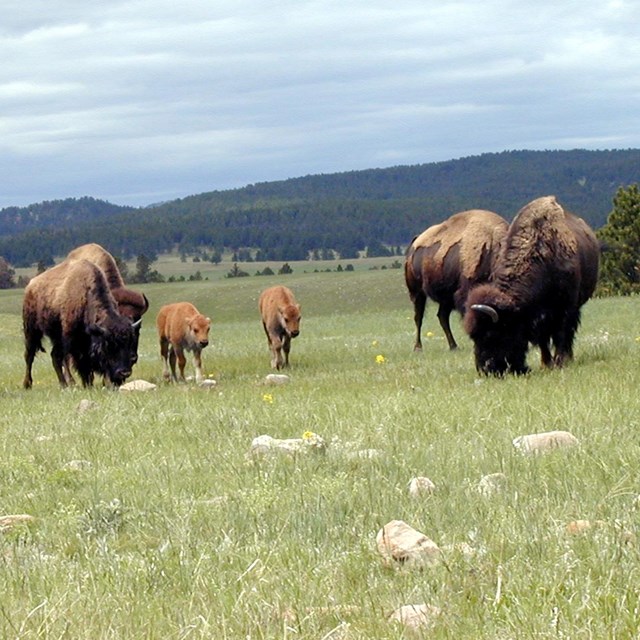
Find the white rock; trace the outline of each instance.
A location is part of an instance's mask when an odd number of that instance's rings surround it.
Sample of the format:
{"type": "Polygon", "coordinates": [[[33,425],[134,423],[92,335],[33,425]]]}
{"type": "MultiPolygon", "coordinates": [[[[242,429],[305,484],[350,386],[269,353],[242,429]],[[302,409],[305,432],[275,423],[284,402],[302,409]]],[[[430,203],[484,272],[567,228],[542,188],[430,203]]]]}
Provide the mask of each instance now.
{"type": "Polygon", "coordinates": [[[201,383],[200,381],[199,387],[206,389],[211,389],[217,386],[217,381],[213,379],[207,378],[209,379],[204,379],[201,383]]]}
{"type": "Polygon", "coordinates": [[[92,462],[85,460],[72,460],[66,463],[62,468],[69,471],[79,471],[92,468],[92,462]]]}
{"type": "Polygon", "coordinates": [[[123,392],[129,392],[148,391],[156,389],[157,385],[144,380],[134,380],[120,386],[119,390],[123,392]]]}
{"type": "Polygon", "coordinates": [[[77,409],[78,413],[84,413],[88,411],[97,407],[98,405],[97,403],[91,400],[87,399],[82,399],[78,405],[77,409]]]}
{"type": "Polygon", "coordinates": [[[34,521],[36,519],[32,516],[27,514],[16,514],[14,515],[8,515],[0,516],[0,532],[4,532],[8,531],[12,528],[21,524],[27,524],[34,521]]]}
{"type": "Polygon", "coordinates": [[[290,379],[288,375],[282,374],[275,374],[271,373],[273,374],[268,374],[265,378],[265,383],[271,385],[280,385],[289,383],[290,379]]]}
{"type": "Polygon", "coordinates": [[[506,489],[507,479],[505,474],[499,472],[486,475],[481,478],[478,484],[478,491],[483,495],[488,497],[496,494],[501,493],[506,489]]]}
{"type": "Polygon", "coordinates": [[[376,537],[377,548],[386,563],[390,565],[401,565],[411,567],[418,567],[435,564],[440,560],[441,554],[438,545],[422,533],[416,530],[403,521],[399,520],[393,520],[380,529],[376,537]]]}
{"type": "Polygon", "coordinates": [[[389,617],[390,621],[398,622],[408,629],[415,631],[427,629],[433,627],[437,617],[441,615],[441,610],[436,606],[425,604],[415,604],[413,605],[405,605],[392,612],[389,617]]]}
{"type": "Polygon", "coordinates": [[[435,490],[435,485],[428,477],[414,477],[409,484],[409,493],[411,497],[417,498],[423,496],[432,494],[435,490]]]}
{"type": "Polygon", "coordinates": [[[537,454],[560,448],[568,448],[573,447],[579,444],[578,439],[570,433],[566,431],[552,431],[548,432],[532,434],[515,437],[512,442],[514,447],[523,454],[537,454]]]}
{"type": "Polygon", "coordinates": [[[282,453],[290,455],[312,451],[321,452],[326,449],[326,443],[322,437],[312,432],[307,432],[303,438],[278,439],[267,435],[261,435],[253,439],[250,450],[250,454],[254,456],[266,455],[274,453],[282,453]]]}

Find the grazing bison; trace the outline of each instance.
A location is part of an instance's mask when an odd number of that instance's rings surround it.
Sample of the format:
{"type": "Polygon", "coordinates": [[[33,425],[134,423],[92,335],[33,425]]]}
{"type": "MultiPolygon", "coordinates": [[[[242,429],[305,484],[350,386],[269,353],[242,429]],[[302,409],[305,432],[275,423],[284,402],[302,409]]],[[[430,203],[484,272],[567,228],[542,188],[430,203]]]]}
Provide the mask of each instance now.
{"type": "Polygon", "coordinates": [[[26,389],[32,386],[32,365],[37,351],[44,351],[41,338],[48,336],[52,344],[51,354],[53,366],[62,387],[66,387],[71,380],[64,361],[72,361],[85,387],[92,385],[95,372],[101,375],[110,383],[117,386],[123,383],[131,374],[133,366],[137,360],[137,347],[140,321],[134,323],[120,314],[102,270],[87,260],[65,261],[33,278],[25,289],[23,305],[23,325],[25,340],[26,373],[23,384],[26,389]]]}
{"type": "Polygon", "coordinates": [[[299,328],[301,317],[301,307],[296,302],[292,292],[285,286],[274,286],[263,291],[259,299],[259,309],[261,314],[262,322],[268,341],[272,356],[271,361],[271,367],[277,369],[289,366],[289,356],[291,340],[299,335],[299,328]]]}
{"type": "Polygon", "coordinates": [[[439,304],[438,319],[447,339],[450,350],[458,347],[450,328],[450,314],[455,309],[463,314],[466,295],[470,287],[488,279],[501,241],[506,234],[508,223],[496,213],[482,210],[469,210],[455,214],[443,222],[432,226],[415,238],[407,251],[405,263],[405,280],[414,308],[414,318],[416,329],[415,351],[422,351],[421,330],[427,298],[430,298],[439,304]]]}
{"type": "Polygon", "coordinates": [[[200,313],[193,304],[186,302],[180,302],[162,306],[158,314],[156,322],[160,343],[160,349],[163,362],[163,376],[165,380],[178,381],[175,367],[177,358],[181,382],[185,382],[184,370],[186,362],[184,350],[193,352],[196,377],[196,382],[200,383],[203,379],[201,356],[202,349],[207,346],[211,320],[200,313]]]}
{"type": "Polygon", "coordinates": [[[127,288],[112,255],[101,246],[95,243],[90,243],[78,247],[70,252],[65,260],[71,261],[85,259],[91,261],[104,272],[107,283],[113,296],[117,303],[119,312],[123,315],[135,321],[139,320],[149,307],[149,303],[145,295],[127,288]]]}
{"type": "Polygon", "coordinates": [[[518,374],[527,373],[526,356],[529,343],[540,347],[543,367],[562,366],[573,357],[573,342],[580,320],[580,307],[591,297],[597,282],[599,258],[599,244],[593,232],[582,219],[564,210],[552,195],[534,200],[521,210],[511,224],[490,283],[480,285],[469,291],[464,327],[474,342],[476,368],[480,373],[501,375],[509,371],[518,374]],[[554,347],[554,356],[550,351],[550,342],[554,347]]]}

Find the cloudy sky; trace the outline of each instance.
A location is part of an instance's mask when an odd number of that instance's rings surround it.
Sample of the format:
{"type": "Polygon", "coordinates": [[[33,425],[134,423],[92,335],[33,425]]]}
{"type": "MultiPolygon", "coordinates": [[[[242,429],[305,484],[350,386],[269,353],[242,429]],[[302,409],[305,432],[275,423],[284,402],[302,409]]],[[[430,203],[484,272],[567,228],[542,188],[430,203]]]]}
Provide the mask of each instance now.
{"type": "Polygon", "coordinates": [[[640,41],[637,30],[640,0],[482,0],[181,0],[136,0],[97,2],[74,0],[4,0],[0,33],[0,207],[87,195],[135,207],[202,192],[303,175],[438,161],[509,149],[640,148],[640,41]]]}

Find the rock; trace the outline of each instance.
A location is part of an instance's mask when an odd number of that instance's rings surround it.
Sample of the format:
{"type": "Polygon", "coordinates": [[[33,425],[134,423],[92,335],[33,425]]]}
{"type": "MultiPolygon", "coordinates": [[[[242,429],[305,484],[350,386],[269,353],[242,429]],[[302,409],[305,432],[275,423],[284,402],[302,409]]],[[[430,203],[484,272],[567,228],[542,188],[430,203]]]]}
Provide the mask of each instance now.
{"type": "Polygon", "coordinates": [[[27,524],[32,522],[36,519],[32,516],[27,514],[16,514],[14,515],[10,515],[0,516],[0,533],[6,532],[10,530],[14,527],[23,524],[27,524]]]}
{"type": "Polygon", "coordinates": [[[217,381],[213,379],[207,378],[209,379],[205,379],[198,385],[200,388],[207,389],[211,389],[216,387],[217,385],[217,381]]]}
{"type": "Polygon", "coordinates": [[[561,448],[570,448],[579,444],[578,439],[570,433],[566,431],[551,431],[549,432],[532,434],[520,436],[513,439],[513,445],[521,454],[538,454],[561,448]]]}
{"type": "Polygon", "coordinates": [[[433,627],[436,621],[437,617],[441,615],[441,611],[438,607],[427,604],[416,604],[412,605],[405,605],[397,609],[390,614],[388,620],[399,623],[409,630],[414,631],[422,631],[433,627]]]}
{"type": "Polygon", "coordinates": [[[414,477],[409,484],[409,493],[411,497],[416,498],[423,496],[430,495],[435,491],[435,485],[428,477],[414,477]]]}
{"type": "Polygon", "coordinates": [[[441,554],[438,545],[422,533],[416,530],[403,521],[399,520],[393,520],[380,529],[376,537],[377,548],[387,565],[398,565],[412,567],[418,567],[435,564],[440,560],[441,554]]]}
{"type": "Polygon", "coordinates": [[[158,386],[145,380],[134,380],[120,386],[119,390],[122,392],[135,392],[148,391],[155,390],[158,386]]]}
{"type": "Polygon", "coordinates": [[[262,456],[275,453],[281,453],[289,455],[294,455],[313,451],[318,452],[323,452],[326,448],[326,443],[322,437],[312,432],[305,432],[302,438],[279,439],[266,435],[262,435],[253,439],[250,450],[251,456],[262,456]]]}
{"type": "Polygon", "coordinates": [[[92,462],[85,460],[77,460],[72,460],[63,465],[63,470],[70,471],[80,471],[92,468],[92,462]]]}
{"type": "Polygon", "coordinates": [[[507,480],[505,474],[498,472],[499,473],[494,473],[483,476],[480,480],[477,487],[479,492],[484,496],[488,497],[505,491],[507,480]]]}
{"type": "Polygon", "coordinates": [[[82,399],[78,405],[77,408],[78,413],[84,413],[93,409],[97,407],[98,403],[88,399],[82,399]]]}
{"type": "Polygon", "coordinates": [[[290,379],[288,375],[282,374],[275,374],[271,373],[273,374],[268,374],[265,378],[265,384],[272,385],[280,385],[289,383],[290,379]]]}

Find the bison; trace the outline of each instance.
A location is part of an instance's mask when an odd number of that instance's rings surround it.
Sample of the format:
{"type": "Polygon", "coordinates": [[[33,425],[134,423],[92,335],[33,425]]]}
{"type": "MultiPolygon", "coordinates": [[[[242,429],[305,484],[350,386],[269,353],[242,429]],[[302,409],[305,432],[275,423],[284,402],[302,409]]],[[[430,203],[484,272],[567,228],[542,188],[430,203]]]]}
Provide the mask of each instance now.
{"type": "Polygon", "coordinates": [[[291,290],[283,286],[274,286],[263,291],[259,299],[259,308],[265,333],[266,333],[270,350],[272,355],[271,362],[271,368],[278,369],[289,366],[289,356],[291,340],[299,335],[301,315],[301,307],[296,301],[291,290]]]}
{"type": "Polygon", "coordinates": [[[597,282],[600,250],[595,234],[582,219],[566,211],[552,195],[535,200],[523,207],[511,223],[490,282],[473,288],[468,295],[464,326],[474,343],[476,369],[481,373],[500,375],[510,372],[520,374],[528,372],[526,359],[529,343],[540,347],[542,366],[547,367],[561,367],[573,357],[573,343],[580,321],[581,307],[593,294],[597,282]],[[555,349],[552,357],[550,347],[551,343],[555,349]]]}
{"type": "Polygon", "coordinates": [[[145,295],[127,288],[113,256],[101,246],[95,242],[78,247],[70,252],[65,259],[71,261],[85,259],[91,261],[102,270],[112,294],[117,303],[119,312],[133,321],[139,320],[149,307],[149,302],[145,295]]]}
{"type": "Polygon", "coordinates": [[[188,302],[179,302],[163,306],[159,311],[156,322],[160,343],[160,350],[163,363],[163,376],[165,380],[185,381],[184,370],[186,362],[184,351],[193,351],[196,376],[196,382],[200,383],[203,379],[201,353],[209,342],[208,338],[211,320],[200,313],[194,305],[188,302]],[[180,376],[176,377],[176,358],[178,363],[180,376]]]}
{"type": "Polygon", "coordinates": [[[52,344],[51,354],[52,362],[61,386],[66,387],[70,381],[64,362],[71,361],[85,386],[91,386],[96,373],[102,375],[106,381],[116,386],[122,384],[131,374],[133,366],[137,360],[137,349],[140,321],[134,323],[119,313],[103,271],[89,260],[65,261],[33,278],[26,287],[23,304],[23,319],[26,371],[23,383],[25,388],[32,388],[32,366],[37,351],[43,351],[42,338],[47,335],[52,344]]]}
{"type": "Polygon", "coordinates": [[[466,295],[470,287],[488,279],[501,241],[507,233],[508,224],[503,218],[493,212],[482,210],[468,210],[453,215],[442,223],[431,226],[413,240],[407,251],[405,263],[405,280],[414,308],[414,319],[416,327],[416,336],[414,351],[422,351],[421,330],[427,298],[430,298],[439,304],[438,319],[447,339],[450,350],[458,347],[450,328],[450,314],[455,309],[463,314],[466,295]]]}

